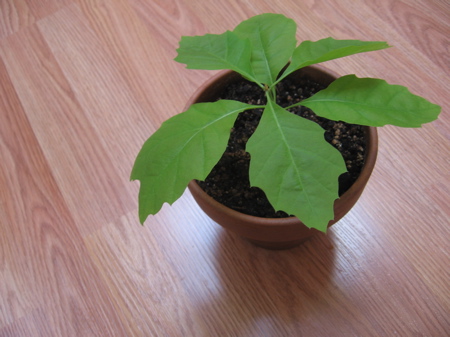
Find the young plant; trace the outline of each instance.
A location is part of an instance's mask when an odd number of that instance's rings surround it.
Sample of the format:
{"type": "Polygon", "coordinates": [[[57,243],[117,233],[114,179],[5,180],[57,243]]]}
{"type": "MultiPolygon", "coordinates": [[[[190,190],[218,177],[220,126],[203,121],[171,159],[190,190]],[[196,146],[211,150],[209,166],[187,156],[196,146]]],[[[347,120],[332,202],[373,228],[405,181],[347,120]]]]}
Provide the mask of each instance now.
{"type": "MultiPolygon", "coordinates": [[[[204,180],[225,151],[231,129],[239,113],[249,109],[264,108],[259,125],[247,144],[246,150],[251,154],[250,169],[250,181],[252,185],[261,188],[274,208],[296,216],[307,226],[326,231],[328,221],[334,218],[333,209],[334,202],[338,197],[338,177],[347,170],[340,152],[324,140],[324,130],[314,122],[290,113],[276,103],[276,85],[290,74],[303,67],[354,54],[388,48],[387,42],[325,39],[314,42],[305,40],[297,46],[295,21],[278,14],[262,14],[244,21],[233,30],[218,35],[208,34],[202,36],[182,37],[176,61],[186,64],[187,68],[211,70],[230,69],[258,85],[268,98],[265,106],[256,106],[230,100],[194,104],[188,110],[169,119],[146,141],[136,159],[131,176],[131,180],[140,180],[139,213],[141,224],[151,214],[156,214],[165,202],[171,204],[181,196],[189,182],[194,179],[204,180]]],[[[409,92],[407,88],[397,85],[391,85],[380,79],[368,78],[359,78],[354,75],[347,75],[337,79],[325,89],[298,103],[311,109],[319,116],[338,121],[371,126],[382,126],[388,124],[404,127],[418,127],[437,118],[441,108],[409,92]]]]}

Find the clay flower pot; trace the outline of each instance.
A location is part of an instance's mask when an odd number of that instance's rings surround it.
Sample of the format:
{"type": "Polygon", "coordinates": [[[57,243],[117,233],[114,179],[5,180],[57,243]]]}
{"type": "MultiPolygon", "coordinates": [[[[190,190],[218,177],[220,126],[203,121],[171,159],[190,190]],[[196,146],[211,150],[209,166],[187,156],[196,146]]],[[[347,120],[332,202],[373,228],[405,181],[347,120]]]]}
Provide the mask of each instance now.
{"type": "MultiPolygon", "coordinates": [[[[285,249],[295,247],[320,232],[318,230],[308,228],[298,219],[294,217],[282,218],[262,218],[244,214],[229,208],[218,202],[203,191],[196,181],[191,181],[188,186],[194,198],[204,212],[218,224],[261,247],[272,249],[285,249]]],[[[366,154],[365,163],[360,175],[353,185],[334,203],[334,210],[335,218],[329,222],[328,227],[340,220],[354,205],[362,193],[375,165],[378,147],[377,132],[375,127],[365,127],[366,137],[366,154]]],[[[200,87],[187,104],[187,108],[194,103],[216,101],[227,85],[241,79],[239,74],[229,71],[225,71],[217,75],[200,87]]],[[[294,73],[293,78],[305,76],[311,77],[314,81],[328,85],[338,76],[319,66],[308,66],[294,73]]]]}

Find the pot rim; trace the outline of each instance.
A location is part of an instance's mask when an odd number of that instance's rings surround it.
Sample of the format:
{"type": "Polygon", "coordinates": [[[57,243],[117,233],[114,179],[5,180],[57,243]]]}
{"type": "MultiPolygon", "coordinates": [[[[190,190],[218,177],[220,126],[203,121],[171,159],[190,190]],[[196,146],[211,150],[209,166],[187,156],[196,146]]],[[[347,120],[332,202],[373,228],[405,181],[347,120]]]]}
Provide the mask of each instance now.
{"type": "MultiPolygon", "coordinates": [[[[226,213],[234,217],[238,221],[244,221],[248,223],[254,223],[263,226],[289,226],[298,224],[301,220],[295,216],[282,218],[267,218],[250,215],[234,210],[220,203],[206,193],[198,184],[195,180],[189,182],[188,187],[191,191],[203,197],[204,201],[213,207],[217,208],[219,212],[226,213]]],[[[354,192],[364,188],[373,170],[377,158],[378,138],[377,127],[365,126],[366,132],[366,139],[367,145],[365,156],[365,162],[360,174],[356,180],[348,190],[340,197],[335,200],[334,207],[335,211],[340,206],[344,204],[351,199],[354,192]]],[[[205,89],[223,81],[224,79],[235,73],[237,77],[242,75],[230,70],[224,70],[215,75],[201,85],[194,93],[188,101],[186,105],[185,110],[198,101],[205,89]]],[[[311,69],[318,70],[330,76],[337,78],[341,76],[320,65],[312,65],[301,69],[311,69]]],[[[339,220],[332,219],[328,226],[339,220]]]]}

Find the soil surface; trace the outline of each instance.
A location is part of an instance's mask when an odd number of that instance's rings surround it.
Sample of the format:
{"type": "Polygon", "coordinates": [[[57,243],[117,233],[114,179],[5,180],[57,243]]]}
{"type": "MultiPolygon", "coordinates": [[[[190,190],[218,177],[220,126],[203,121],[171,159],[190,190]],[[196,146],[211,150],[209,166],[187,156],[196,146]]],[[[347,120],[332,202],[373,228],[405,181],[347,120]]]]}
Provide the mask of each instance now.
{"type": "MultiPolygon", "coordinates": [[[[282,211],[275,211],[267,199],[264,192],[258,188],[250,186],[249,177],[250,154],[245,151],[246,142],[256,129],[262,114],[262,109],[247,110],[239,115],[231,131],[227,149],[215,167],[204,181],[199,181],[199,185],[213,198],[223,204],[237,211],[247,214],[266,218],[288,217],[289,215],[282,211]]],[[[290,110],[290,112],[313,121],[317,123],[324,128],[324,136],[327,141],[340,151],[346,163],[348,172],[341,175],[339,179],[339,195],[343,194],[352,185],[359,175],[364,164],[365,146],[364,132],[362,126],[333,121],[317,116],[310,109],[300,106],[290,110]]],[[[284,108],[309,97],[326,87],[306,79],[299,84],[295,84],[287,78],[277,86],[277,103],[284,108]]],[[[220,99],[230,99],[252,104],[265,104],[266,100],[263,91],[254,83],[243,80],[241,82],[230,85],[225,91],[220,99]]]]}

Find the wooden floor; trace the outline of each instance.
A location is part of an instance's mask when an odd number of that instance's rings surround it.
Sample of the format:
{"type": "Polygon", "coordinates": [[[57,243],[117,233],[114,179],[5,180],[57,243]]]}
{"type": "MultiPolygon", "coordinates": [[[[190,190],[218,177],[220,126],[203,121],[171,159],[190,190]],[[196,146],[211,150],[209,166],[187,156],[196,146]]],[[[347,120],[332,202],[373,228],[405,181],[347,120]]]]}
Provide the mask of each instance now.
{"type": "Polygon", "coordinates": [[[342,0],[338,1],[190,0],[0,0],[0,336],[450,336],[450,58],[450,3],[446,0],[342,0]],[[379,160],[363,196],[350,213],[330,230],[328,236],[319,236],[298,248],[286,251],[266,251],[224,231],[201,212],[189,193],[141,226],[137,216],[138,182],[128,182],[133,161],[144,140],[167,118],[181,111],[190,94],[216,72],[189,70],[173,61],[180,36],[220,33],[233,28],[242,20],[264,11],[287,14],[299,24],[298,38],[316,40],[329,36],[341,39],[385,40],[395,48],[325,63],[326,67],[340,73],[385,78],[388,82],[405,85],[412,91],[444,107],[440,119],[420,129],[380,128],[379,160]]]}

